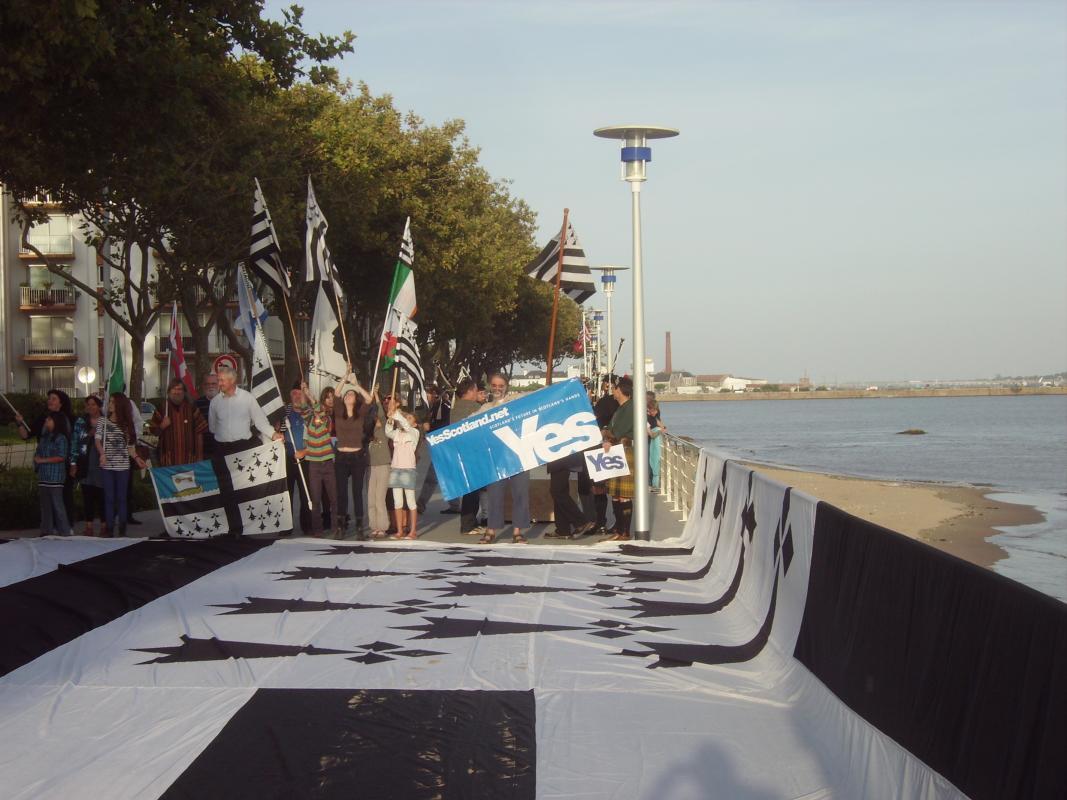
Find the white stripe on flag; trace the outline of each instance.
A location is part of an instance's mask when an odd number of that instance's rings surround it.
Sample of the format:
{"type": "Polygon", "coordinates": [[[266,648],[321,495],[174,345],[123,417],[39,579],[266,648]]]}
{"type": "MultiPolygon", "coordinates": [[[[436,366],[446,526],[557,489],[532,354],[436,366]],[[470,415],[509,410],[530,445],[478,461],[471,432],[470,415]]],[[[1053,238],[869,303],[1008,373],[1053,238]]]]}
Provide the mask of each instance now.
{"type": "Polygon", "coordinates": [[[289,277],[281,262],[277,237],[258,179],[254,179],[255,185],[251,242],[248,261],[249,267],[275,291],[288,295],[291,286],[289,277]]]}

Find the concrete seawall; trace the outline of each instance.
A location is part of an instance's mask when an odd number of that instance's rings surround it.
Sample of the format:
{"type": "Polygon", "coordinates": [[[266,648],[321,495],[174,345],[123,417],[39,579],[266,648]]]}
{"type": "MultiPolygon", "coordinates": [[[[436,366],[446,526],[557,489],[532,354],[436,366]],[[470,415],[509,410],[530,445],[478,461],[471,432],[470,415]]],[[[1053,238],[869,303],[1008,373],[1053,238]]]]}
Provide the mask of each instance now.
{"type": "Polygon", "coordinates": [[[755,392],[735,393],[731,392],[692,394],[661,393],[657,395],[658,402],[701,401],[789,400],[858,399],[893,398],[1016,396],[1051,395],[1067,395],[1067,387],[1022,387],[1018,388],[996,387],[916,389],[856,390],[839,390],[796,392],[755,392]]]}

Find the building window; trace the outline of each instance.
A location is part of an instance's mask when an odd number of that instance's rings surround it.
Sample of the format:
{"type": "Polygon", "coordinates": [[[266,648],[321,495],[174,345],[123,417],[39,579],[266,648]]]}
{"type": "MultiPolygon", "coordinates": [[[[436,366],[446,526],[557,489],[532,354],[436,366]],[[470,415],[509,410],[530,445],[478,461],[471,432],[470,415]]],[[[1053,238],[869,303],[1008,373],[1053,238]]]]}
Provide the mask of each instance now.
{"type": "Polygon", "coordinates": [[[73,367],[55,367],[43,366],[29,368],[30,384],[29,388],[31,392],[43,394],[53,388],[61,389],[71,395],[75,395],[75,376],[73,367]]]}
{"type": "Polygon", "coordinates": [[[74,318],[65,317],[35,316],[30,318],[30,336],[27,355],[43,355],[74,354],[74,318]]]}
{"type": "MultiPolygon", "coordinates": [[[[60,213],[49,214],[49,220],[33,226],[28,235],[28,241],[42,253],[46,255],[73,254],[73,230],[72,219],[69,215],[60,213]]],[[[21,252],[32,253],[27,248],[21,252]]]]}

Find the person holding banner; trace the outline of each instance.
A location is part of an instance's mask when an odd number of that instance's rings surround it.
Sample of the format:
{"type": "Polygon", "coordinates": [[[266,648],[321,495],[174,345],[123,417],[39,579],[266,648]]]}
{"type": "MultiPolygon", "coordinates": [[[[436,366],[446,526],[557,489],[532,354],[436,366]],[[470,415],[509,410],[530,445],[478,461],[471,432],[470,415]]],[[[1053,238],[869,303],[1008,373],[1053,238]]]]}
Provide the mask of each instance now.
{"type": "Polygon", "coordinates": [[[189,401],[185,384],[180,378],[174,378],[169,382],[164,410],[154,412],[149,424],[149,432],[158,437],[160,466],[165,466],[192,463],[203,459],[203,437],[208,428],[207,422],[196,407],[189,401]]]}
{"type": "MultiPolygon", "coordinates": [[[[523,532],[530,527],[529,492],[529,473],[524,471],[489,485],[487,489],[488,511],[488,530],[479,541],[479,544],[493,544],[496,540],[498,533],[505,525],[505,493],[510,489],[512,504],[512,544],[528,544],[523,532]]],[[[509,383],[507,377],[500,372],[489,375],[489,391],[492,399],[479,410],[485,411],[504,404],[507,400],[509,383]]]]}
{"type": "Polygon", "coordinates": [[[367,483],[368,521],[371,531],[371,538],[376,540],[385,538],[390,525],[387,503],[388,487],[392,458],[389,441],[385,428],[386,418],[385,405],[390,404],[392,397],[385,397],[385,404],[378,398],[377,386],[372,391],[372,404],[368,412],[365,431],[367,438],[367,453],[369,476],[367,483]]]}
{"type": "Polygon", "coordinates": [[[632,394],[633,388],[632,379],[624,375],[616,382],[613,394],[619,406],[613,415],[608,428],[604,433],[604,448],[606,452],[615,444],[623,443],[627,464],[630,471],[628,475],[616,478],[612,478],[607,481],[607,493],[612,499],[612,506],[615,517],[614,532],[601,541],[627,541],[631,539],[630,530],[632,515],[632,503],[635,491],[634,482],[634,474],[632,394]]]}
{"type": "Polygon", "coordinates": [[[256,399],[247,391],[237,386],[237,376],[234,370],[226,366],[222,366],[217,369],[220,392],[209,404],[209,427],[217,445],[216,451],[221,455],[229,455],[257,446],[261,443],[256,431],[268,439],[283,440],[285,435],[275,431],[256,399]]]}
{"type": "MultiPolygon", "coordinates": [[[[479,401],[480,389],[476,381],[469,377],[460,381],[456,388],[456,394],[452,406],[450,417],[452,423],[459,422],[477,413],[481,405],[479,401]]],[[[460,504],[460,530],[463,535],[483,535],[485,531],[479,528],[478,517],[480,490],[476,490],[462,496],[460,504]]]]}

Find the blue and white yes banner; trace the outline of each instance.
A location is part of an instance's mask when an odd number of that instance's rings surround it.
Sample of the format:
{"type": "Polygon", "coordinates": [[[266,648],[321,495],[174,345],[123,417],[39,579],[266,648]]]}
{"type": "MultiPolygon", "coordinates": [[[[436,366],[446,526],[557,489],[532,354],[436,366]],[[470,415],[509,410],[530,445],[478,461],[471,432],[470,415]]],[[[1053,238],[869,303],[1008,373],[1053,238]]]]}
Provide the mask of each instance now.
{"type": "Polygon", "coordinates": [[[602,438],[585,389],[577,379],[570,379],[523,396],[427,434],[431,457],[444,499],[452,499],[500,480],[600,444],[602,438]]]}

